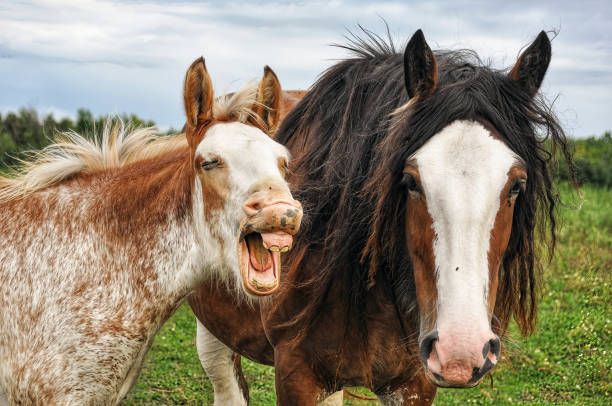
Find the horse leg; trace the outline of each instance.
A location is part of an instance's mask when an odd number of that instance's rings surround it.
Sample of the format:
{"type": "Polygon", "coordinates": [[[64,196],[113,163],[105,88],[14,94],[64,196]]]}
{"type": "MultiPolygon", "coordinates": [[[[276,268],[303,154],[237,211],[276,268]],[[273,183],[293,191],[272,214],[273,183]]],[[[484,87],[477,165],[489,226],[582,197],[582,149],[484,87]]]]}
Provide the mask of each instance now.
{"type": "Polygon", "coordinates": [[[423,375],[419,375],[419,376],[394,391],[392,391],[381,393],[376,393],[381,403],[386,406],[428,406],[432,404],[436,394],[436,387],[423,375]]]}
{"type": "Polygon", "coordinates": [[[317,406],[327,398],[331,392],[321,384],[310,367],[306,357],[294,349],[280,347],[276,347],[274,352],[275,370],[275,382],[277,397],[277,405],[282,406],[317,406]]]}
{"type": "Polygon", "coordinates": [[[4,392],[2,386],[0,386],[0,406],[9,406],[9,402],[7,396],[4,392]]]}
{"type": "Polygon", "coordinates": [[[342,406],[343,402],[343,393],[345,393],[341,390],[337,392],[336,392],[324,400],[319,402],[317,406],[342,406]]]}
{"type": "Polygon", "coordinates": [[[197,324],[197,330],[196,345],[199,358],[204,369],[213,386],[214,392],[214,406],[244,406],[249,404],[249,396],[248,387],[242,371],[240,360],[240,356],[222,343],[207,330],[198,319],[197,324]]]}

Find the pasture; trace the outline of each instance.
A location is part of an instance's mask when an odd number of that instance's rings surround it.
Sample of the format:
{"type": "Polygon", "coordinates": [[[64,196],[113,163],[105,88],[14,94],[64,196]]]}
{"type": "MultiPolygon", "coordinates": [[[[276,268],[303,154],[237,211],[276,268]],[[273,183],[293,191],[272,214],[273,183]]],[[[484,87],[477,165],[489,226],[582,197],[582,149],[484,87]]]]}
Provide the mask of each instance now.
{"type": "MultiPolygon", "coordinates": [[[[521,338],[515,328],[511,329],[512,335],[505,344],[511,360],[501,363],[492,373],[492,380],[487,377],[479,387],[464,390],[440,389],[434,405],[458,405],[469,404],[492,405],[528,404],[539,405],[560,404],[583,405],[608,405],[612,390],[612,294],[611,283],[612,257],[612,190],[585,185],[581,190],[581,196],[572,196],[568,187],[562,187],[563,204],[560,210],[562,225],[556,253],[551,262],[544,265],[544,279],[537,332],[528,339],[521,338]]],[[[195,320],[188,306],[184,304],[161,330],[148,354],[138,382],[121,405],[160,404],[213,404],[212,388],[199,363],[195,347],[195,320]]],[[[243,366],[249,385],[252,405],[275,405],[273,368],[261,366],[243,359],[243,366]]],[[[379,403],[346,398],[345,405],[374,405],[379,403]]],[[[353,393],[368,397],[368,393],[360,389],[352,389],[353,393]]]]}

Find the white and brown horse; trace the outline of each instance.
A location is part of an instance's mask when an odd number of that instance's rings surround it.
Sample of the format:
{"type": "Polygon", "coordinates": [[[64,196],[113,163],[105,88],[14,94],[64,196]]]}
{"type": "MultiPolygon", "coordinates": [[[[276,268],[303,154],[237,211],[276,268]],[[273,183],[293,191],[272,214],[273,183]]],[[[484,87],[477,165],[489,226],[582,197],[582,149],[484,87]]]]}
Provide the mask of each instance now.
{"type": "Polygon", "coordinates": [[[266,67],[261,85],[251,84],[231,96],[216,100],[202,57],[190,66],[185,78],[184,101],[187,120],[186,137],[162,138],[149,128],[130,132],[123,124],[107,127],[101,140],[93,142],[75,134],[64,134],[62,140],[40,152],[17,173],[0,179],[0,352],[0,383],[11,404],[33,405],[72,404],[116,404],[126,395],[138,375],[145,355],[157,331],[187,295],[212,275],[238,288],[233,293],[251,299],[274,292],[279,286],[280,252],[291,248],[293,235],[298,231],[302,214],[300,204],[293,199],[284,178],[289,157],[287,149],[272,140],[266,133],[274,130],[279,119],[280,86],[273,72],[266,67]]]}

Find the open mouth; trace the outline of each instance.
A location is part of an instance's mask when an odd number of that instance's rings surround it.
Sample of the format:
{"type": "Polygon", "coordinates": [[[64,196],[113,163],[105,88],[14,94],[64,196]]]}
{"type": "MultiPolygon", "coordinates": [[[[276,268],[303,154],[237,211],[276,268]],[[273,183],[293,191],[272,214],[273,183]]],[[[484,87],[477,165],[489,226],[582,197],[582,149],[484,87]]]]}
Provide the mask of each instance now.
{"type": "Polygon", "coordinates": [[[278,289],[280,284],[281,252],[286,252],[290,250],[292,245],[293,240],[292,236],[284,232],[258,233],[254,232],[246,235],[240,243],[239,252],[239,258],[242,277],[245,288],[250,294],[262,296],[272,294],[278,289]]]}

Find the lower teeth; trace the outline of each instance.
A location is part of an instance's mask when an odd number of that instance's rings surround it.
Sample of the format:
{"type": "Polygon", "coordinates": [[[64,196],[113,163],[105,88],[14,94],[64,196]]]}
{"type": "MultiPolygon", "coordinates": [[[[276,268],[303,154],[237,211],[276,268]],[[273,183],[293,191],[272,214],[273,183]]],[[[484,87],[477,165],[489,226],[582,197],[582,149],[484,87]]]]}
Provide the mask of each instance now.
{"type": "Polygon", "coordinates": [[[255,279],[253,278],[251,281],[251,283],[256,289],[261,290],[265,289],[269,289],[275,286],[275,283],[265,284],[261,283],[255,279]]]}

